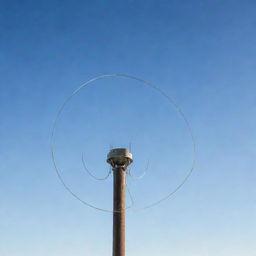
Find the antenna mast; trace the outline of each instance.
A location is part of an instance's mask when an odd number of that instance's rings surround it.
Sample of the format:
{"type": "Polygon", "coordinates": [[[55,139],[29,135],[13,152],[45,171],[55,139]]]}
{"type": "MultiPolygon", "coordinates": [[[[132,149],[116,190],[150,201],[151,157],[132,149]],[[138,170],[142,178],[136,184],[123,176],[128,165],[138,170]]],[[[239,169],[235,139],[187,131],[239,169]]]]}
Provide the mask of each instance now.
{"type": "Polygon", "coordinates": [[[115,148],[110,151],[107,156],[107,161],[112,167],[114,179],[113,180],[113,191],[114,189],[113,198],[113,252],[112,256],[125,256],[125,212],[126,208],[125,203],[126,181],[126,169],[132,162],[132,155],[127,149],[123,148],[115,148]]]}

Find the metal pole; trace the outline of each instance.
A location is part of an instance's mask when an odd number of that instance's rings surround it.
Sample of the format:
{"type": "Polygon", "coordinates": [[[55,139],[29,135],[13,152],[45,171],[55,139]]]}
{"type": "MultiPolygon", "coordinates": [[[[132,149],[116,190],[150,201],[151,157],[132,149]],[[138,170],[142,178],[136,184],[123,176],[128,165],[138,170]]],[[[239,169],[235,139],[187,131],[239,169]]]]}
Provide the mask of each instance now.
{"type": "Polygon", "coordinates": [[[125,205],[126,175],[126,171],[124,167],[121,167],[117,166],[119,167],[113,168],[113,173],[114,177],[113,186],[114,191],[113,200],[113,212],[114,210],[113,217],[113,256],[125,256],[125,205]]]}
{"type": "Polygon", "coordinates": [[[125,205],[126,175],[126,170],[127,166],[133,162],[132,155],[126,148],[116,148],[111,150],[108,154],[107,158],[107,162],[112,166],[114,179],[113,182],[113,191],[114,189],[113,201],[113,256],[125,256],[125,213],[126,209],[125,205]]]}

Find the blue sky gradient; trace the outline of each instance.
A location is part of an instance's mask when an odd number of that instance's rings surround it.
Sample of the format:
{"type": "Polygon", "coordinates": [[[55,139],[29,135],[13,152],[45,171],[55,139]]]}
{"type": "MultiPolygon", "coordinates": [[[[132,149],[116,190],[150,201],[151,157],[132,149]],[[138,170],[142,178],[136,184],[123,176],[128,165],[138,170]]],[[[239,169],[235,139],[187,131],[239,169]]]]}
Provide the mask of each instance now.
{"type": "MultiPolygon", "coordinates": [[[[127,255],[226,256],[255,256],[256,217],[256,174],[255,169],[256,149],[256,5],[255,1],[89,1],[2,1],[0,3],[0,115],[1,119],[0,170],[0,256],[111,255],[112,216],[86,207],[69,195],[61,185],[54,171],[50,150],[50,136],[53,123],[59,107],[73,90],[85,81],[95,76],[110,73],[124,73],[139,77],[155,84],[173,98],[182,108],[189,119],[195,135],[197,144],[197,155],[196,170],[184,187],[169,200],[150,210],[127,216],[127,255]]],[[[138,156],[153,156],[149,177],[144,186],[133,188],[138,204],[142,204],[144,194],[151,198],[170,183],[172,187],[183,174],[179,168],[187,167],[191,160],[190,142],[183,124],[173,109],[169,117],[165,103],[148,89],[137,85],[127,88],[128,82],[122,82],[123,87],[116,88],[118,80],[104,81],[83,91],[72,101],[63,117],[57,143],[60,165],[66,168],[64,175],[81,196],[89,196],[99,204],[109,203],[101,196],[103,190],[110,193],[111,179],[104,183],[102,190],[97,182],[81,179],[83,174],[78,172],[81,167],[80,156],[81,150],[88,155],[94,170],[103,169],[104,157],[109,147],[107,138],[116,117],[106,118],[120,99],[118,95],[124,95],[121,107],[129,118],[124,120],[130,139],[138,129],[134,144],[140,170],[144,162],[138,156]],[[161,145],[166,149],[162,152],[158,150],[161,145]],[[101,157],[99,163],[92,157],[101,157]],[[75,176],[69,172],[73,167],[75,176]],[[145,153],[146,146],[151,149],[145,153]]],[[[122,132],[119,138],[113,138],[118,145],[125,136],[122,132]]]]}

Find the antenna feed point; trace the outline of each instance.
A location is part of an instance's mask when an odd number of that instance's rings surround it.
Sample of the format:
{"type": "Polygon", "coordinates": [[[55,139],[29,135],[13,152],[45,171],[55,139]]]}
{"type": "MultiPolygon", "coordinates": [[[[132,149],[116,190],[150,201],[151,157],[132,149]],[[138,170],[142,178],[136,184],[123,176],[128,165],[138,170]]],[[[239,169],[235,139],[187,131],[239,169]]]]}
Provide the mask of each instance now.
{"type": "Polygon", "coordinates": [[[129,149],[123,148],[117,148],[110,150],[110,151],[107,156],[107,162],[114,168],[112,169],[119,167],[123,167],[124,169],[128,167],[128,165],[129,165],[133,162],[132,155],[128,150],[129,149]]]}

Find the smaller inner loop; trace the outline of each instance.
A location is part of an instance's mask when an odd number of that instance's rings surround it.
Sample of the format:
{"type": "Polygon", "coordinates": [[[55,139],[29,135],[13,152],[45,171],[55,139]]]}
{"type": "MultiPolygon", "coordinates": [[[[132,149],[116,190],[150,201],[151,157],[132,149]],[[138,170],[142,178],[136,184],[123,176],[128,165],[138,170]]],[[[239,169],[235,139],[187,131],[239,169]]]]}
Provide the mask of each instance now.
{"type": "Polygon", "coordinates": [[[99,178],[92,174],[92,173],[87,167],[85,163],[84,157],[82,152],[82,160],[83,166],[85,170],[90,176],[96,180],[101,181],[103,181],[107,179],[110,175],[111,171],[111,166],[109,169],[108,173],[105,177],[101,178],[99,178]]]}
{"type": "Polygon", "coordinates": [[[128,174],[132,179],[139,180],[143,178],[146,174],[149,168],[149,160],[148,160],[145,168],[142,174],[138,176],[134,176],[131,171],[132,170],[131,167],[128,171],[128,174]]]}

